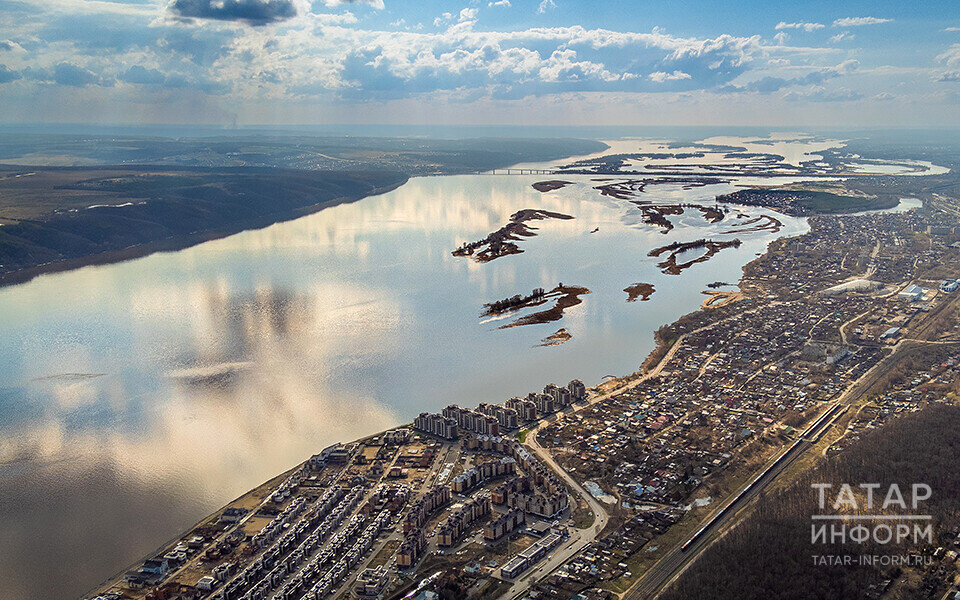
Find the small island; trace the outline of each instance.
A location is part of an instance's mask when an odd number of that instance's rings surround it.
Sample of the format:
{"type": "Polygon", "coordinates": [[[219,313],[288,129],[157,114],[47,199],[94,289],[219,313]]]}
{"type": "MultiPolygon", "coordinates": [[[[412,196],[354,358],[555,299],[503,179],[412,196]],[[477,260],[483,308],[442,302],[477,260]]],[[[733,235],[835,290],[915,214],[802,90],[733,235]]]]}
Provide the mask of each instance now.
{"type": "Polygon", "coordinates": [[[561,213],[537,209],[524,209],[513,214],[507,224],[481,240],[465,243],[451,253],[455,256],[462,257],[472,257],[476,262],[486,263],[501,257],[523,252],[515,242],[520,240],[524,237],[534,237],[536,228],[525,224],[529,220],[557,219],[569,220],[575,217],[561,213]]]}
{"type": "Polygon", "coordinates": [[[722,249],[730,247],[738,247],[743,243],[738,239],[723,241],[708,240],[703,238],[690,242],[674,242],[668,245],[660,247],[649,252],[648,256],[657,257],[665,253],[669,253],[666,259],[657,264],[665,274],[678,275],[684,270],[698,263],[707,261],[722,249]],[[679,262],[680,255],[687,251],[705,248],[706,252],[698,258],[683,262],[679,262]]]}
{"type": "Polygon", "coordinates": [[[628,295],[627,302],[635,302],[638,298],[642,301],[646,301],[650,299],[655,290],[654,285],[649,283],[636,283],[623,289],[628,295]]]}
{"type": "Polygon", "coordinates": [[[750,233],[754,232],[769,231],[773,233],[778,233],[784,224],[778,219],[769,215],[761,215],[751,218],[741,213],[736,218],[747,218],[732,229],[722,232],[726,234],[750,233]]]}
{"type": "Polygon", "coordinates": [[[550,180],[546,181],[543,181],[532,184],[533,188],[540,192],[547,192],[559,189],[572,184],[572,182],[560,180],[550,180]]]}
{"type": "Polygon", "coordinates": [[[561,328],[556,332],[544,338],[538,346],[543,347],[556,346],[565,343],[574,337],[565,328],[561,328]]]}
{"type": "Polygon", "coordinates": [[[524,296],[518,295],[498,301],[486,304],[481,317],[501,314],[544,305],[553,300],[555,304],[550,308],[520,317],[510,323],[498,327],[504,329],[526,325],[547,323],[561,319],[565,310],[582,302],[580,296],[591,293],[589,289],[579,286],[568,286],[560,283],[553,289],[547,292],[542,288],[537,288],[528,295],[524,296]]]}
{"type": "Polygon", "coordinates": [[[508,298],[485,304],[484,311],[481,316],[491,316],[513,311],[532,306],[540,305],[545,301],[546,291],[541,287],[535,289],[529,294],[525,296],[518,294],[508,298]]]}

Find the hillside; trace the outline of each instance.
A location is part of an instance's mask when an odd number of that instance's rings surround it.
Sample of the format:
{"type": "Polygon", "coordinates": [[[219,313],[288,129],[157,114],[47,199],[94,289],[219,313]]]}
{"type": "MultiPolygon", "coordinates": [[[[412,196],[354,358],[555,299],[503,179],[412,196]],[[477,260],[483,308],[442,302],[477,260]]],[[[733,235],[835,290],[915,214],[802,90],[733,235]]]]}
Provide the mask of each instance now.
{"type": "Polygon", "coordinates": [[[42,272],[65,269],[96,262],[110,262],[161,250],[177,248],[306,214],[336,203],[354,200],[397,187],[406,181],[406,175],[393,171],[337,172],[244,168],[205,169],[168,167],[114,167],[106,168],[40,168],[0,169],[0,284],[22,281],[42,272]]]}

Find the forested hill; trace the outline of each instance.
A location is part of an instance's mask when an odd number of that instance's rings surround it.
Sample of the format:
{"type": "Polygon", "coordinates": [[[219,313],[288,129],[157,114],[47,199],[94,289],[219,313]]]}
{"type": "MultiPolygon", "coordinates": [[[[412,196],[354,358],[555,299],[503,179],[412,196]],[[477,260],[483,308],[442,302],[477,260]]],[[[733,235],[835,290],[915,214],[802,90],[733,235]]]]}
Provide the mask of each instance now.
{"type": "Polygon", "coordinates": [[[0,168],[0,284],[21,281],[45,271],[66,269],[96,262],[109,262],[180,247],[299,216],[339,202],[350,201],[397,187],[407,180],[407,175],[394,171],[317,171],[247,168],[112,167],[108,168],[0,168]]]}
{"type": "MultiPolygon", "coordinates": [[[[951,548],[960,513],[960,469],[956,468],[960,449],[960,406],[934,405],[885,425],[812,470],[784,492],[763,496],[746,520],[708,548],[660,598],[664,600],[771,600],[813,600],[877,598],[885,583],[905,578],[903,588],[915,590],[917,598],[923,598],[923,572],[913,572],[909,577],[897,566],[814,565],[813,555],[886,555],[916,552],[929,554],[937,545],[951,548]],[[932,487],[932,498],[923,502],[920,513],[933,515],[933,545],[908,543],[880,545],[876,543],[814,544],[811,539],[811,515],[825,512],[818,508],[817,491],[811,488],[811,482],[833,483],[835,490],[840,484],[879,483],[881,500],[894,482],[908,493],[912,483],[926,483],[932,487]]],[[[832,504],[837,492],[826,498],[832,504]]]]}

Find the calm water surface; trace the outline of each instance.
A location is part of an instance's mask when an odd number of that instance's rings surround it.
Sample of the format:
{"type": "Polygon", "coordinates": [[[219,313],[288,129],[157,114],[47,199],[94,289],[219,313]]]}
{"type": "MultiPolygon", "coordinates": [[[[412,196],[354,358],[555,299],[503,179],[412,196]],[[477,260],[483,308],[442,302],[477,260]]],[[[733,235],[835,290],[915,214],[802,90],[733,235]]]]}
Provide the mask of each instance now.
{"type": "MultiPolygon", "coordinates": [[[[437,410],[449,403],[497,402],[575,377],[596,385],[604,375],[633,372],[653,347],[653,330],[700,306],[707,282],[739,280],[742,267],[777,237],[805,232],[805,221],[781,216],[783,231],[737,234],[745,243],[675,276],[662,274],[646,252],[659,245],[708,237],[722,240],[729,223],[710,224],[688,209],[668,234],[642,222],[631,203],[601,196],[588,178],[573,178],[578,184],[543,195],[531,188],[534,177],[488,175],[415,179],[394,192],[180,251],[44,277],[0,291],[0,595],[12,600],[76,597],[174,536],[226,502],[336,440],[346,441],[408,421],[422,410],[437,410]],[[559,283],[585,286],[592,291],[559,322],[507,329],[478,319],[483,303],[559,283]],[[576,219],[533,222],[540,235],[519,242],[524,253],[481,264],[449,253],[462,242],[483,238],[522,208],[542,208],[572,215],[576,219]],[[627,303],[624,288],[642,281],[657,287],[651,301],[627,303]],[[561,346],[539,347],[539,342],[563,326],[574,338],[561,346]]],[[[734,186],[720,185],[684,190],[675,184],[648,187],[643,198],[660,201],[707,201],[734,186]]]]}

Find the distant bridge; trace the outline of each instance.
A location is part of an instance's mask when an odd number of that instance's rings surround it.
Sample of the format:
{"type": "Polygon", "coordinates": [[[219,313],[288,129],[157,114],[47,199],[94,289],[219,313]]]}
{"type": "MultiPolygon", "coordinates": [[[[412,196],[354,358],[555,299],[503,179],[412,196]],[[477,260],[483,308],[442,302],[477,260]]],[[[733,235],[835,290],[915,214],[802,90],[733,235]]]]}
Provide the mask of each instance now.
{"type": "Polygon", "coordinates": [[[519,168],[508,168],[506,169],[495,169],[487,171],[476,171],[476,174],[497,175],[530,175],[528,174],[547,175],[558,174],[559,171],[552,169],[519,168]]]}

